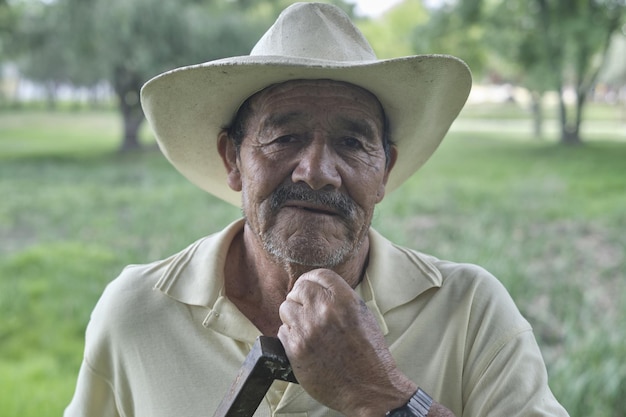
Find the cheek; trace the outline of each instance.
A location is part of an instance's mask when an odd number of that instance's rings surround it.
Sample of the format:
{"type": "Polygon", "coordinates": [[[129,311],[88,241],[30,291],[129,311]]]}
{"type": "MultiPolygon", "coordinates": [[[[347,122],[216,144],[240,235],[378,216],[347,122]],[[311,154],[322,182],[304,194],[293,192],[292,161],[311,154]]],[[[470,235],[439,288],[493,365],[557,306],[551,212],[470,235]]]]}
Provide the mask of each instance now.
{"type": "Polygon", "coordinates": [[[244,165],[242,171],[242,190],[249,203],[256,205],[260,204],[269,197],[281,181],[280,174],[277,166],[281,164],[265,164],[257,162],[244,165]]]}
{"type": "Polygon", "coordinates": [[[354,172],[349,183],[346,180],[346,186],[349,191],[351,196],[355,202],[365,210],[373,210],[373,206],[374,206],[381,201],[384,195],[384,176],[382,170],[370,168],[371,169],[354,172]]]}

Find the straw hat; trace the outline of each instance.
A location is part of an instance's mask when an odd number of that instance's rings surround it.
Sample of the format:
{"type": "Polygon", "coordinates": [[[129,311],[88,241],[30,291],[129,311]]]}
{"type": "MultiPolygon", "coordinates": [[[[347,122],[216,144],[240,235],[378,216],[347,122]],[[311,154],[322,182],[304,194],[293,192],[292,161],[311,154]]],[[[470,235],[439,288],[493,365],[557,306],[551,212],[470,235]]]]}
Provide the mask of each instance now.
{"type": "Polygon", "coordinates": [[[393,191],[422,166],[435,150],[465,103],[471,87],[471,74],[465,63],[455,57],[442,55],[419,55],[378,61],[368,42],[343,11],[333,5],[316,3],[296,3],[285,9],[248,55],[227,58],[175,69],[154,77],[143,86],[141,93],[142,106],[162,151],[171,163],[193,183],[202,189],[236,206],[241,206],[240,194],[231,190],[227,185],[225,168],[217,151],[217,137],[222,128],[229,125],[239,107],[248,97],[270,85],[296,79],[329,79],[351,83],[370,91],[379,99],[390,122],[391,136],[398,149],[398,158],[388,180],[387,192],[393,191]]]}

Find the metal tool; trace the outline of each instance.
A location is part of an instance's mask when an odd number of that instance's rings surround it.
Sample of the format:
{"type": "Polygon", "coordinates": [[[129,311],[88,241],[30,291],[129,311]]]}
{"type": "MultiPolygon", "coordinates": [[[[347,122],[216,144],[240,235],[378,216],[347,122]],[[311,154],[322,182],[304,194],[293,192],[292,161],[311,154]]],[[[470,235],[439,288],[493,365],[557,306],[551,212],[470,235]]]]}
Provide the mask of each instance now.
{"type": "Polygon", "coordinates": [[[272,337],[260,336],[255,343],[246,358],[236,378],[214,414],[214,417],[249,417],[253,415],[275,379],[295,383],[297,382],[283,346],[279,339],[272,337]]]}

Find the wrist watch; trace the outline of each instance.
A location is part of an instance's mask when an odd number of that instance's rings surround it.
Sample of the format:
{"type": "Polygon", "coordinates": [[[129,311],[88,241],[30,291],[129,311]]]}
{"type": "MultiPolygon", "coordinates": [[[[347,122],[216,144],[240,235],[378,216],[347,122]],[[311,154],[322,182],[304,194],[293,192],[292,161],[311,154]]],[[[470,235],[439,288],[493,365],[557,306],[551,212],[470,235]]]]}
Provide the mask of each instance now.
{"type": "Polygon", "coordinates": [[[418,389],[404,406],[392,410],[387,412],[385,416],[394,417],[426,417],[433,402],[432,398],[420,388],[418,389]]]}

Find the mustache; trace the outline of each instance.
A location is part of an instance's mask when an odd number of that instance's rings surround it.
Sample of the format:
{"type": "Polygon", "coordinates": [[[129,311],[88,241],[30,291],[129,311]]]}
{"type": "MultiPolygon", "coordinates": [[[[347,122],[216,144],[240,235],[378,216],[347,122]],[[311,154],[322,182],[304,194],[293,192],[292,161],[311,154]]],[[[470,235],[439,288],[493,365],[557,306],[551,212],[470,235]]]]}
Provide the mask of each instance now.
{"type": "Polygon", "coordinates": [[[357,209],[356,203],[349,197],[337,191],[316,191],[305,185],[287,184],[283,184],[276,189],[269,197],[270,208],[274,212],[281,208],[288,201],[302,201],[328,208],[337,212],[342,218],[351,219],[356,215],[357,209]]]}

